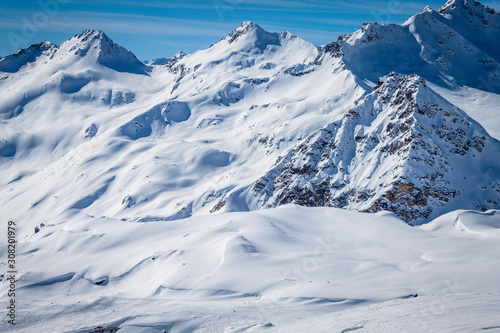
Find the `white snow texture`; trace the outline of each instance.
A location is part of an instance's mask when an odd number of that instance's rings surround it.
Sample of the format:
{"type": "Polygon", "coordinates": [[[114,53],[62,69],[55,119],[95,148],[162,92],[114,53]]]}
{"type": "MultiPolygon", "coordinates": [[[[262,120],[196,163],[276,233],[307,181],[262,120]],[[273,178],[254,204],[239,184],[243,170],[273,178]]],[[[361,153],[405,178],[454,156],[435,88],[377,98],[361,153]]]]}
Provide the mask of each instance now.
{"type": "Polygon", "coordinates": [[[320,48],[288,32],[271,33],[248,21],[206,50],[143,62],[100,31],[87,30],[58,46],[46,40],[0,59],[0,205],[3,219],[0,229],[0,296],[8,301],[7,220],[15,221],[17,242],[17,317],[15,327],[2,315],[0,331],[45,332],[133,332],[491,332],[500,331],[500,269],[500,27],[500,13],[475,1],[450,0],[439,11],[427,7],[401,25],[366,23],[360,29],[320,48]]]}

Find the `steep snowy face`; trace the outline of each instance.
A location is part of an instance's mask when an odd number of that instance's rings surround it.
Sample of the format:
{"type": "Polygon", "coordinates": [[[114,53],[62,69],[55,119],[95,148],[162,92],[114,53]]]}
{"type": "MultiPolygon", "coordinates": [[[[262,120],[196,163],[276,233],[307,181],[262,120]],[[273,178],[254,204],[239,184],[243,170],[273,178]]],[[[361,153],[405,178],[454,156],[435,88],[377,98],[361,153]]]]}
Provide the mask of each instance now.
{"type": "Polygon", "coordinates": [[[486,209],[500,207],[500,143],[489,136],[483,128],[464,113],[428,88],[424,80],[417,76],[406,76],[393,73],[379,81],[375,90],[356,107],[346,112],[342,120],[327,125],[279,158],[274,167],[247,190],[251,208],[272,207],[288,203],[294,203],[306,206],[331,206],[370,212],[385,210],[392,211],[407,222],[416,223],[457,208],[486,209]]]}
{"type": "Polygon", "coordinates": [[[247,21],[243,23],[230,33],[227,37],[216,43],[206,50],[199,51],[185,58],[185,62],[181,62],[186,68],[209,69],[212,71],[212,75],[219,70],[225,73],[229,70],[233,72],[247,73],[258,71],[262,74],[266,72],[271,73],[275,73],[284,68],[298,64],[305,64],[310,62],[318,55],[318,51],[317,47],[288,32],[274,33],[267,32],[255,23],[247,21]]]}
{"type": "Polygon", "coordinates": [[[261,27],[250,21],[245,21],[228,35],[224,40],[229,44],[232,44],[236,42],[243,44],[247,47],[249,46],[258,48],[264,50],[269,46],[277,46],[281,45],[280,34],[276,33],[270,33],[261,28],[261,27]]]}
{"type": "Polygon", "coordinates": [[[462,0],[460,1],[449,1],[438,11],[441,15],[440,20],[448,25],[465,38],[476,47],[495,59],[496,61],[500,61],[500,46],[498,42],[500,38],[500,14],[493,9],[483,5],[479,2],[468,0],[462,0]]]}
{"type": "Polygon", "coordinates": [[[15,53],[11,55],[4,57],[0,58],[0,71],[10,73],[14,73],[18,71],[21,67],[25,66],[30,63],[34,63],[39,57],[44,57],[49,56],[53,54],[57,48],[56,45],[48,41],[43,42],[38,44],[34,44],[29,47],[30,48],[20,49],[15,53]]]}
{"type": "Polygon", "coordinates": [[[149,71],[148,67],[137,59],[134,54],[115,43],[103,32],[89,29],[61,44],[57,52],[57,56],[67,58],[75,55],[91,62],[96,61],[100,64],[119,72],[125,72],[135,74],[145,74],[149,71]]]}
{"type": "Polygon", "coordinates": [[[85,103],[109,106],[116,106],[131,102],[135,97],[135,93],[130,88],[140,92],[141,86],[136,83],[148,76],[151,68],[141,62],[130,52],[116,44],[101,31],[87,30],[63,43],[58,47],[48,41],[34,45],[27,49],[21,49],[16,54],[0,59],[0,73],[4,72],[0,81],[0,86],[3,90],[0,108],[0,118],[9,119],[20,115],[28,108],[36,108],[46,110],[51,104],[53,109],[62,104],[63,100],[71,100],[80,104],[85,103]],[[52,102],[41,101],[51,95],[52,102]]]}
{"type": "Polygon", "coordinates": [[[172,65],[182,58],[187,55],[187,54],[182,51],[178,51],[174,56],[166,58],[158,58],[143,62],[147,65],[160,66],[167,66],[172,65]]]}
{"type": "Polygon", "coordinates": [[[347,67],[360,77],[376,82],[378,78],[394,71],[406,74],[416,74],[436,84],[442,85],[467,86],[496,93],[500,92],[500,32],[500,14],[491,9],[473,1],[450,1],[437,12],[428,6],[420,13],[407,20],[403,25],[367,23],[358,31],[350,35],[343,36],[336,46],[339,55],[342,55],[347,67]]]}
{"type": "Polygon", "coordinates": [[[252,54],[264,53],[269,55],[276,54],[281,56],[286,55],[286,58],[293,59],[299,59],[294,62],[301,62],[305,59],[317,55],[317,48],[312,44],[303,40],[296,36],[288,32],[277,32],[271,33],[266,31],[256,24],[249,21],[244,22],[234,30],[225,38],[211,47],[224,48],[228,52],[244,52],[252,54]]]}

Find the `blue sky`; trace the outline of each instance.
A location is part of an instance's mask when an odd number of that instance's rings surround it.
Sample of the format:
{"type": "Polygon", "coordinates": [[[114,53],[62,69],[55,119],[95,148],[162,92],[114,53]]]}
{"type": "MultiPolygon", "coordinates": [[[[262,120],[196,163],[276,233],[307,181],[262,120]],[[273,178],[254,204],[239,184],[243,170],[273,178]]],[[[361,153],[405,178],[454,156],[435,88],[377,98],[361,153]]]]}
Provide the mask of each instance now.
{"type": "MultiPolygon", "coordinates": [[[[431,0],[406,1],[326,0],[217,0],[199,1],[191,0],[169,1],[112,0],[108,1],[88,0],[0,0],[0,55],[4,56],[15,52],[19,48],[43,41],[48,40],[58,44],[88,28],[103,30],[117,43],[132,51],[141,60],[170,56],[181,50],[189,53],[205,48],[224,37],[242,22],[249,19],[269,31],[289,31],[317,45],[323,45],[336,39],[339,35],[357,30],[363,22],[369,21],[401,23],[427,5],[437,9],[447,1],[431,0]]],[[[500,0],[483,1],[483,3],[500,10],[500,0]]]]}

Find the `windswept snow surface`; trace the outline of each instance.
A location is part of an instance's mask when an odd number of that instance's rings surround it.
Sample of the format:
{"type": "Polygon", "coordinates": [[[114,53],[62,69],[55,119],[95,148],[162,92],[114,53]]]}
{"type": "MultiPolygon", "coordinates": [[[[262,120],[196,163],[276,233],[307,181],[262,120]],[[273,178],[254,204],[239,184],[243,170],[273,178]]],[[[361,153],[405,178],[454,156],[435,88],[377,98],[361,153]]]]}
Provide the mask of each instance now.
{"type": "MultiPolygon", "coordinates": [[[[390,213],[366,214],[332,208],[310,208],[288,205],[275,209],[200,217],[167,222],[145,223],[81,216],[59,225],[46,225],[36,234],[19,233],[18,258],[21,273],[17,285],[19,295],[18,320],[15,330],[2,318],[0,330],[26,332],[87,332],[98,326],[120,327],[120,332],[253,331],[289,331],[339,332],[358,327],[360,332],[391,331],[429,332],[443,330],[471,332],[500,325],[495,315],[500,309],[500,278],[498,248],[500,240],[500,211],[477,212],[459,211],[445,215],[422,227],[411,227],[390,213]]],[[[0,291],[4,295],[8,284],[3,280],[0,291]]],[[[6,259],[2,251],[2,263],[6,259]]]]}
{"type": "MultiPolygon", "coordinates": [[[[320,48],[288,32],[267,32],[253,22],[245,22],[207,49],[141,63],[132,53],[112,41],[103,31],[86,30],[58,46],[45,41],[0,59],[0,182],[1,234],[7,235],[6,221],[15,220],[18,243],[18,325],[11,327],[2,315],[0,331],[49,332],[90,332],[98,326],[120,327],[120,332],[251,331],[337,331],[342,332],[417,331],[500,331],[499,306],[500,108],[500,13],[475,1],[451,0],[437,11],[427,7],[401,25],[366,23],[357,31],[320,48]],[[334,206],[338,208],[307,208],[303,206],[334,206]]],[[[0,292],[3,301],[9,284],[1,275],[0,292]]],[[[7,271],[5,251],[1,251],[0,275],[7,271]]],[[[5,248],[5,237],[0,235],[0,247],[5,248]]]]}

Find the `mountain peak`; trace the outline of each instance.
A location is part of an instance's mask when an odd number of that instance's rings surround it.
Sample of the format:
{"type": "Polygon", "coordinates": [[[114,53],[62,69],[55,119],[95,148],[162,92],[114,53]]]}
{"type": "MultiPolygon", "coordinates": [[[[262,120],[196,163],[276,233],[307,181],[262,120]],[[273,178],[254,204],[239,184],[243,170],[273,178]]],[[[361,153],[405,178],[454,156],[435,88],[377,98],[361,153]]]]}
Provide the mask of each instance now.
{"type": "Polygon", "coordinates": [[[465,1],[463,0],[449,0],[439,9],[439,13],[442,13],[448,10],[449,9],[455,9],[457,5],[465,5],[465,1]]]}
{"type": "Polygon", "coordinates": [[[457,10],[458,11],[465,11],[471,14],[475,14],[479,11],[481,12],[485,11],[491,14],[495,13],[494,9],[485,6],[479,2],[472,0],[449,0],[439,9],[438,13],[442,14],[457,10]]]}
{"type": "Polygon", "coordinates": [[[231,44],[237,40],[239,38],[244,35],[246,35],[253,32],[254,33],[261,33],[259,34],[265,33],[270,34],[256,24],[250,21],[246,21],[242,23],[226,37],[226,41],[227,40],[229,44],[231,44]]]}
{"type": "Polygon", "coordinates": [[[86,29],[81,33],[77,35],[77,36],[81,38],[92,37],[96,37],[100,38],[104,37],[108,38],[106,34],[102,31],[100,30],[90,29],[86,29]]]}
{"type": "Polygon", "coordinates": [[[87,29],[81,33],[74,36],[60,45],[60,49],[64,50],[70,53],[74,53],[83,57],[92,49],[105,50],[110,48],[114,48],[116,44],[103,32],[99,30],[87,29]]]}
{"type": "Polygon", "coordinates": [[[381,90],[382,88],[391,89],[399,87],[402,85],[416,89],[420,87],[426,87],[426,81],[422,78],[416,74],[410,75],[405,75],[394,72],[391,73],[384,77],[379,79],[377,85],[374,90],[381,90]]]}
{"type": "Polygon", "coordinates": [[[244,29],[259,28],[261,27],[251,21],[247,20],[247,21],[242,22],[239,27],[240,27],[244,29]]]}
{"type": "Polygon", "coordinates": [[[258,207],[274,207],[289,203],[311,206],[331,206],[369,212],[389,210],[408,222],[422,221],[457,207],[476,209],[480,207],[496,208],[498,194],[493,188],[483,189],[469,186],[469,181],[483,172],[484,165],[499,166],[499,162],[490,157],[500,151],[498,142],[490,137],[482,127],[467,116],[464,112],[448,102],[428,87],[423,79],[416,75],[410,76],[392,73],[380,79],[376,88],[359,103],[345,113],[343,119],[327,125],[311,135],[279,158],[273,168],[251,186],[249,203],[258,207]]]}
{"type": "Polygon", "coordinates": [[[63,54],[72,54],[89,59],[94,59],[101,64],[107,67],[120,72],[127,72],[137,74],[143,74],[148,71],[148,67],[137,59],[135,55],[121,46],[117,44],[102,31],[92,29],[88,29],[64,42],[59,48],[63,54]]]}
{"type": "Polygon", "coordinates": [[[238,45],[237,49],[243,49],[247,50],[254,48],[264,51],[269,45],[273,45],[280,46],[283,38],[290,34],[284,33],[279,33],[275,32],[271,33],[265,30],[258,25],[250,21],[245,21],[234,30],[223,40],[229,44],[233,44],[237,43],[238,45]]]}
{"type": "Polygon", "coordinates": [[[88,29],[70,39],[71,40],[75,40],[82,43],[97,41],[103,42],[106,44],[113,45],[114,43],[104,32],[100,30],[88,29]]]}
{"type": "Polygon", "coordinates": [[[382,96],[387,96],[386,99],[390,98],[394,95],[394,91],[405,92],[403,96],[393,103],[394,105],[399,104],[408,100],[416,100],[418,92],[423,89],[427,89],[427,85],[425,79],[415,74],[411,75],[405,75],[393,72],[386,76],[379,79],[373,91],[382,96]]]}
{"type": "Polygon", "coordinates": [[[36,59],[42,55],[52,51],[58,47],[55,44],[49,41],[45,41],[40,43],[31,45],[27,48],[22,48],[18,50],[13,54],[0,59],[0,71],[9,72],[11,73],[16,72],[22,67],[28,64],[36,61],[36,59]]]}

